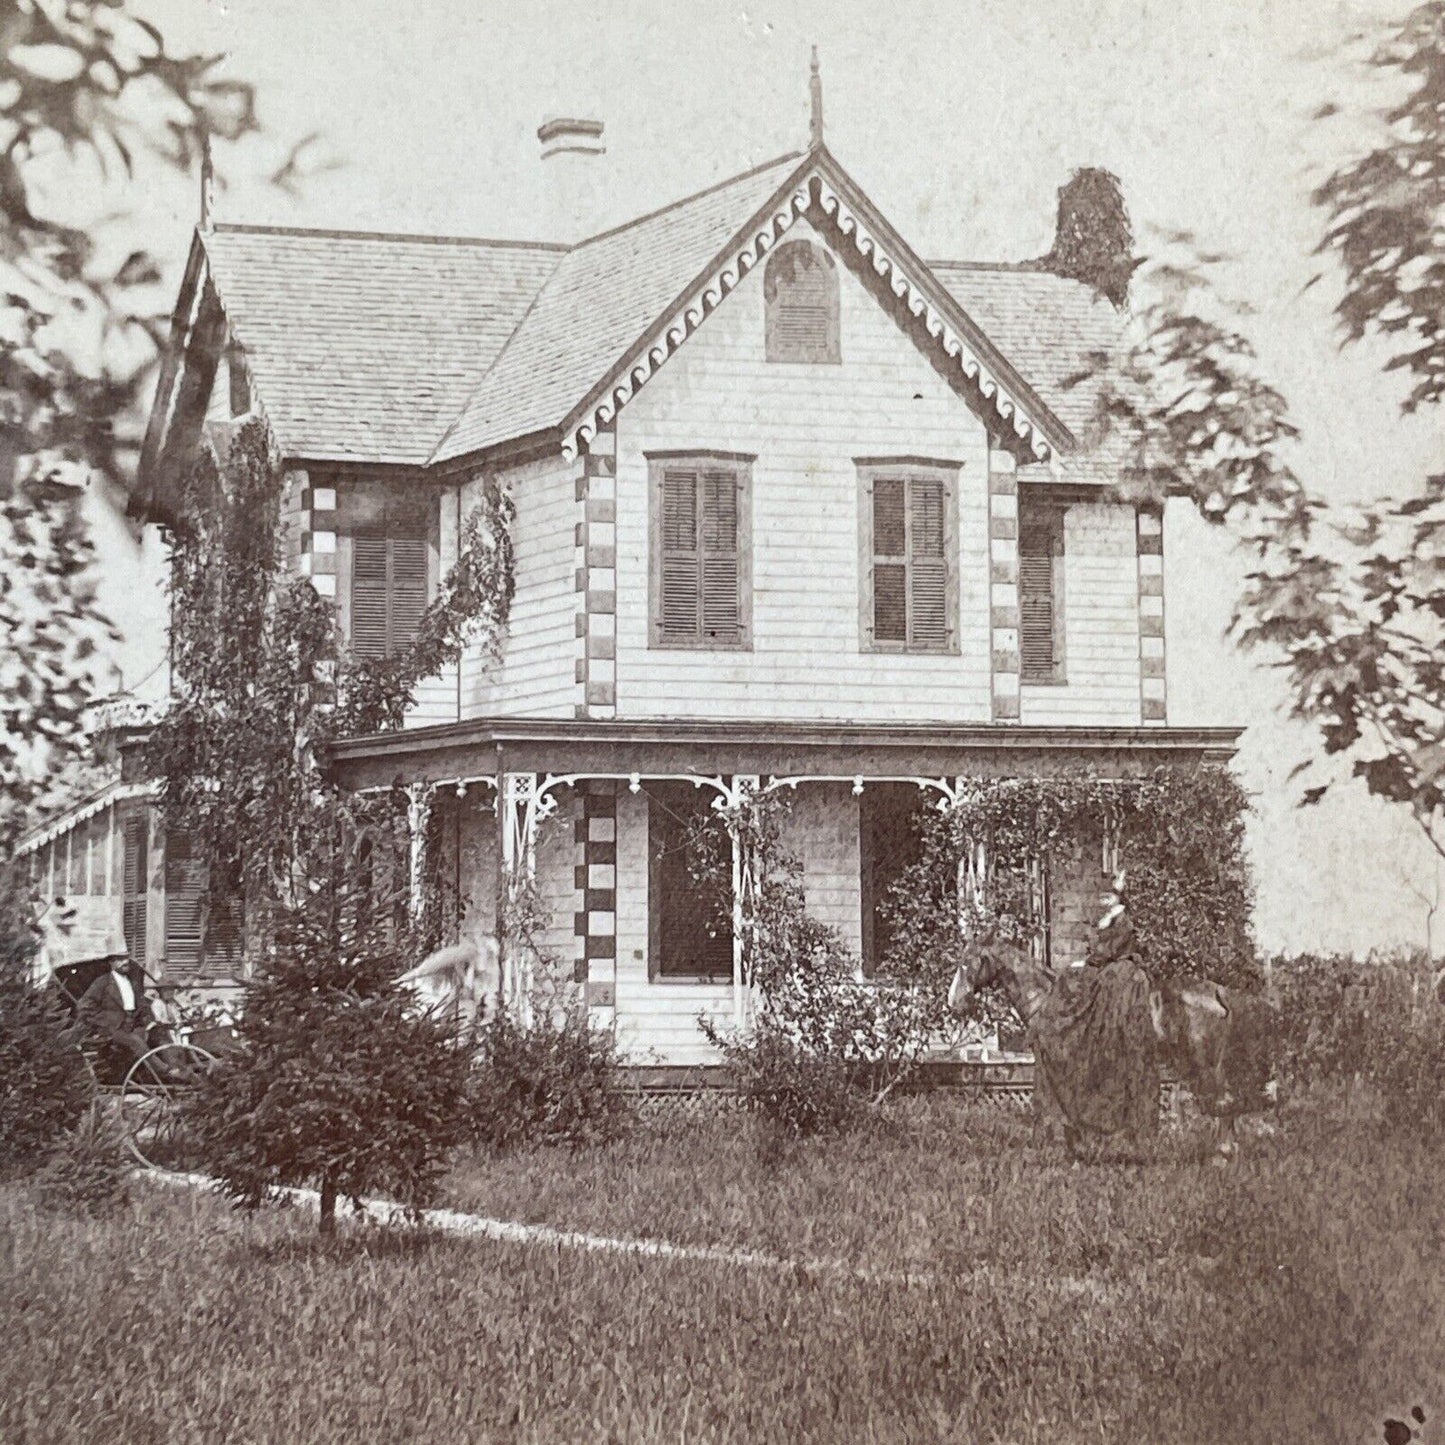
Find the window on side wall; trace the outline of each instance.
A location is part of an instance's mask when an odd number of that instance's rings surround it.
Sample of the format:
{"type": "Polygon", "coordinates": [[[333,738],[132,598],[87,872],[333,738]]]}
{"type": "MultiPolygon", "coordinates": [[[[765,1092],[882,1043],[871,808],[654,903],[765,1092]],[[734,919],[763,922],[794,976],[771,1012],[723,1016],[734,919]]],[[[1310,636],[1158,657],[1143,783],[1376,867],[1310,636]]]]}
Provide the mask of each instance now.
{"type": "Polygon", "coordinates": [[[956,467],[943,464],[860,462],[861,639],[865,651],[948,653],[957,651],[957,574],[956,467]]]}
{"type": "Polygon", "coordinates": [[[780,246],[767,262],[764,280],[765,316],[765,351],[767,362],[837,364],[841,361],[839,312],[840,306],[839,284],[835,262],[823,247],[799,239],[780,246]]]}
{"type": "Polygon", "coordinates": [[[1021,498],[1018,542],[1019,564],[1019,626],[1021,679],[1024,683],[1059,684],[1065,682],[1064,617],[1064,512],[1061,506],[1028,502],[1021,498]]]}
{"type": "Polygon", "coordinates": [[[350,584],[348,589],[350,646],[356,655],[367,659],[398,654],[414,641],[429,600],[435,500],[395,497],[372,491],[347,493],[342,515],[349,551],[350,584]]]}
{"type": "Polygon", "coordinates": [[[661,648],[748,649],[751,645],[751,457],[710,454],[654,454],[649,458],[651,477],[651,526],[650,629],[652,646],[661,648]]]}

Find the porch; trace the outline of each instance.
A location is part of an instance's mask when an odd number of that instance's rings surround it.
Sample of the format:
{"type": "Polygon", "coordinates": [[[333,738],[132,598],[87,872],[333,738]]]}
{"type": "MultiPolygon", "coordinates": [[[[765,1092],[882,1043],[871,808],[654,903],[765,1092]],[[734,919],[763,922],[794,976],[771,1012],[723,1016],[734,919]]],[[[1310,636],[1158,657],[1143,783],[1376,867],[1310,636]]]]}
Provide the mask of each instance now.
{"type": "MultiPolygon", "coordinates": [[[[747,1017],[741,936],[751,881],[745,851],[732,842],[730,897],[712,896],[697,881],[688,841],[702,820],[737,808],[751,795],[781,794],[791,799],[784,842],[799,862],[808,912],[835,930],[867,975],[886,951],[886,893],[906,865],[916,811],[949,803],[968,779],[1077,772],[1120,778],[1229,759],[1238,733],[1232,729],[963,727],[496,719],[345,741],[331,759],[345,784],[361,790],[405,789],[411,802],[413,889],[419,893],[427,877],[440,880],[449,900],[449,933],[477,941],[499,935],[508,985],[516,989],[539,960],[582,993],[594,1025],[614,1030],[620,1050],[638,1069],[704,1067],[716,1058],[697,1026],[699,1012],[726,1024],[747,1017]],[[532,905],[519,928],[518,904],[532,905]]],[[[1092,922],[1104,860],[1058,859],[1049,891],[1050,949],[1057,961],[1076,955],[1092,922]]]]}

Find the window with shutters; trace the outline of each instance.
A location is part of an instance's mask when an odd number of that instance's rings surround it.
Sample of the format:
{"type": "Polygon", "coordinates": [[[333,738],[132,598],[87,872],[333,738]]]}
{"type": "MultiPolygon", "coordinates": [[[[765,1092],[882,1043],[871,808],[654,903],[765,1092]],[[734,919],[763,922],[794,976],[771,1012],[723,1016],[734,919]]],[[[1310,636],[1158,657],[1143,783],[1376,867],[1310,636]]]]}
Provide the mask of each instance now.
{"type": "Polygon", "coordinates": [[[187,834],[177,830],[167,831],[165,843],[165,969],[167,976],[201,981],[236,976],[240,952],[241,910],[234,902],[208,899],[207,870],[187,834]]]}
{"type": "Polygon", "coordinates": [[[412,644],[429,601],[432,535],[435,504],[381,495],[374,488],[364,504],[347,509],[354,519],[348,530],[350,582],[348,623],[351,649],[358,657],[373,658],[396,654],[412,644]]]}
{"type": "Polygon", "coordinates": [[[956,467],[940,465],[899,467],[860,463],[861,637],[865,650],[946,653],[957,651],[957,578],[956,467]]]}
{"type": "Polygon", "coordinates": [[[840,363],[839,284],[834,260],[823,248],[799,239],[779,247],[768,261],[764,278],[766,359],[770,362],[816,363],[835,364],[840,363]]]}
{"type": "Polygon", "coordinates": [[[147,958],[148,882],[149,867],[148,854],[148,837],[149,819],[144,815],[126,817],[121,826],[122,864],[123,932],[126,948],[133,961],[143,964],[147,958]]]}
{"type": "Polygon", "coordinates": [[[748,649],[751,644],[751,457],[690,453],[651,455],[651,636],[652,646],[715,649],[748,649]]]}
{"type": "Polygon", "coordinates": [[[733,934],[725,900],[702,888],[694,875],[698,830],[717,819],[710,806],[711,793],[686,782],[659,782],[648,785],[649,914],[650,972],[651,978],[730,980],[733,972],[733,934]]]}
{"type": "Polygon", "coordinates": [[[1061,683],[1065,682],[1063,620],[1064,513],[1061,507],[1021,501],[1018,548],[1019,556],[1019,627],[1021,680],[1026,683],[1061,683]]]}

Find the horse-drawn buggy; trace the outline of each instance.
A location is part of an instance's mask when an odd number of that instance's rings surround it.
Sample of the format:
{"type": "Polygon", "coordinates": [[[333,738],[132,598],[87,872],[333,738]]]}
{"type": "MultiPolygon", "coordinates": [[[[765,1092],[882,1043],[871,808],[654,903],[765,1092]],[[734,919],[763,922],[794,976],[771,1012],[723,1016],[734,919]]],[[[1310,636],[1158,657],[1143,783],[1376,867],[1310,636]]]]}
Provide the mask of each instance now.
{"type": "Polygon", "coordinates": [[[124,948],[110,944],[84,959],[53,965],[48,978],[69,1018],[66,1034],[81,1054],[94,1091],[93,1106],[116,1119],[129,1151],[144,1167],[186,1173],[197,1165],[193,1143],[187,1136],[181,1104],[218,1059],[236,1047],[233,1030],[224,1024],[189,1027],[182,1021],[166,986],[130,960],[124,948]]]}

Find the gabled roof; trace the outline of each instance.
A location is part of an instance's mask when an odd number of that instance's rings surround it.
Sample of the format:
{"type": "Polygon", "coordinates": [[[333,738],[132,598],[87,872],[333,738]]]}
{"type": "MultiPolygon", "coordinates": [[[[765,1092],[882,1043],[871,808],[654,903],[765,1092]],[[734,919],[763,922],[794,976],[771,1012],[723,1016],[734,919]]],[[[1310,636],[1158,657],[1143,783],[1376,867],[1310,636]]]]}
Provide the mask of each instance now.
{"type": "Polygon", "coordinates": [[[737,232],[791,180],[805,157],[792,153],[667,208],[577,245],[556,266],[520,325],[436,449],[433,460],[448,461],[506,440],[559,425],[585,395],[718,256],[737,232]]]}
{"type": "Polygon", "coordinates": [[[422,464],[513,331],[566,248],[498,242],[220,225],[201,237],[234,339],[242,346],[258,394],[285,453],[302,457],[422,464]]]}
{"type": "MultiPolygon", "coordinates": [[[[1121,317],[1087,286],[1033,268],[920,261],[824,147],[784,156],[576,246],[238,226],[200,232],[178,309],[175,355],[187,355],[199,291],[212,285],[284,455],[303,459],[420,465],[451,463],[527,437],[572,450],[605,424],[805,210],[822,218],[836,239],[916,323],[917,341],[952,366],[1001,434],[1015,433],[1024,458],[1069,456],[1087,429],[1096,389],[1066,385],[1093,353],[1117,340],[1121,317]]],[[[164,430],[176,368],[164,371],[153,430],[164,430]]]]}

